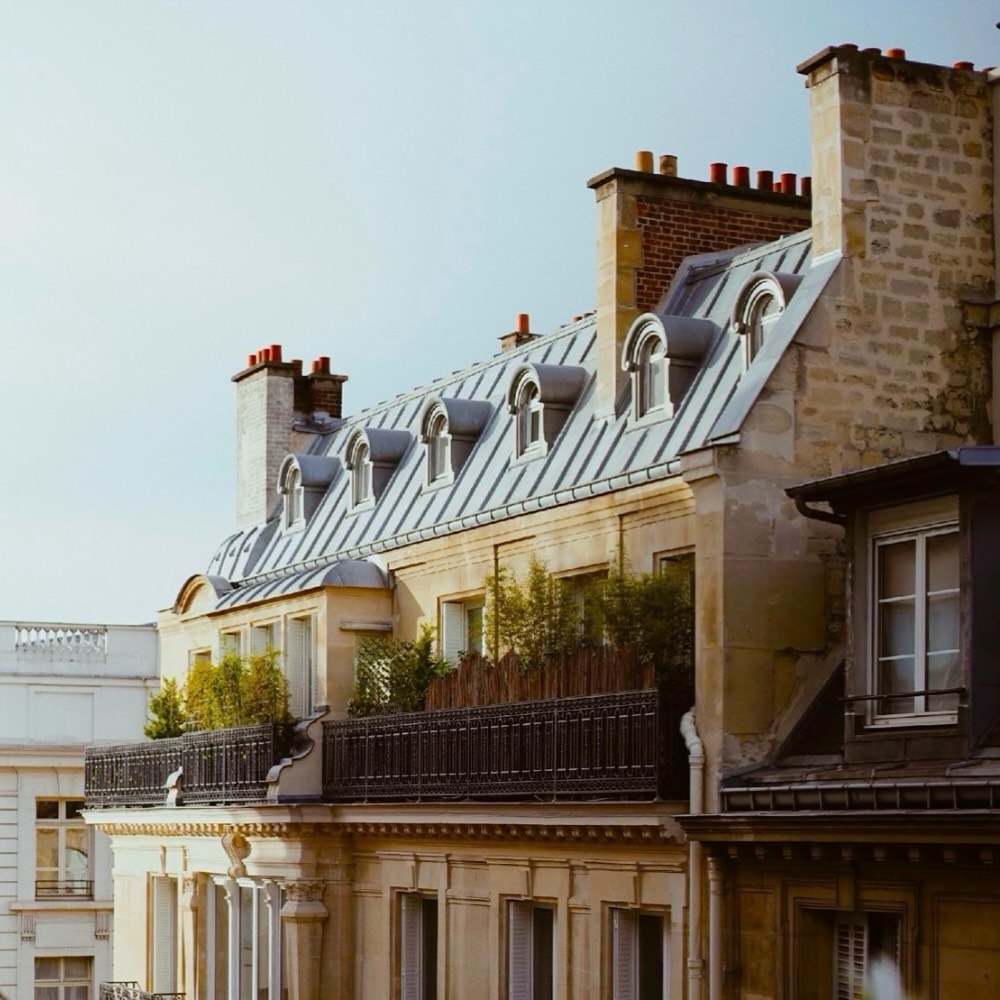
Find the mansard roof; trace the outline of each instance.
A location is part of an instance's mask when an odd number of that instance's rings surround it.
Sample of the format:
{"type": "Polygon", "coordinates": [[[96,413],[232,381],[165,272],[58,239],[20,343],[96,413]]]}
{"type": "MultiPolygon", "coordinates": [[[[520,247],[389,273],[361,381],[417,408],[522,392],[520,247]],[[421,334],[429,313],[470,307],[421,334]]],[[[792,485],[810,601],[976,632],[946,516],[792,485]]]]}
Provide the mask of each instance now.
{"type": "Polygon", "coordinates": [[[293,534],[281,532],[278,505],[265,523],[239,531],[223,541],[206,572],[230,581],[235,588],[219,604],[244,603],[248,594],[282,593],[322,583],[321,569],[346,560],[363,560],[408,544],[677,474],[680,454],[735,435],[752,404],[832,272],[836,260],[810,266],[810,235],[804,232],[761,247],[693,257],[683,265],[655,313],[662,317],[686,316],[711,321],[716,329],[687,393],[670,420],[642,425],[633,420],[629,387],[618,401],[615,416],[595,418],[596,321],[592,316],[364,410],[317,435],[308,453],[342,460],[327,489],[304,529],[293,534]],[[514,461],[512,418],[507,408],[507,391],[516,371],[548,369],[571,368],[583,382],[566,420],[546,454],[528,461],[514,461]],[[493,407],[467,460],[446,488],[427,489],[421,423],[430,399],[483,401],[493,407]],[[736,298],[753,272],[801,274],[802,280],[757,357],[745,372],[743,343],[731,320],[736,298]],[[343,464],[346,446],[362,429],[369,437],[380,429],[408,434],[409,442],[377,502],[371,509],[351,510],[350,472],[343,464]],[[285,585],[264,586],[280,579],[285,585]]]}

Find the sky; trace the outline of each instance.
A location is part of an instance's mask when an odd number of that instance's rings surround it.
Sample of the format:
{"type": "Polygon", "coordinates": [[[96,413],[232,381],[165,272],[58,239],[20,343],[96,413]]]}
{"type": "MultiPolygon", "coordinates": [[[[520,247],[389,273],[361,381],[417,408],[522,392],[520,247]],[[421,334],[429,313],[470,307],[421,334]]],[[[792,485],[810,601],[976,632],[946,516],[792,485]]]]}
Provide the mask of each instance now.
{"type": "Polygon", "coordinates": [[[586,180],[612,166],[632,167],[636,149],[678,155],[680,176],[706,180],[712,160],[803,175],[809,172],[807,96],[795,66],[830,43],[903,48],[921,62],[1000,64],[999,7],[979,0],[836,1],[595,0],[372,0],[368,4],[301,0],[0,0],[0,463],[6,488],[0,491],[0,620],[132,624],[154,620],[235,526],[235,375],[259,347],[280,342],[286,359],[330,355],[332,370],[346,375],[345,415],[494,353],[519,312],[529,312],[533,332],[548,332],[594,306],[595,208],[586,180]]]}

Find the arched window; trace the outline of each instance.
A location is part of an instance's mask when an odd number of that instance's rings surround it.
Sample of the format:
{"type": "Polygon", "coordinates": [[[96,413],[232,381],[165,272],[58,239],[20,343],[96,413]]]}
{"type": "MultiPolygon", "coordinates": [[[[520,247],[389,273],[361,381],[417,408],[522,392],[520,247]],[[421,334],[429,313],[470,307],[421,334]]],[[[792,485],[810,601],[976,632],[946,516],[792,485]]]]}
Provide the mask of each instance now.
{"type": "Polygon", "coordinates": [[[372,484],[372,469],[370,449],[369,445],[365,439],[359,436],[350,452],[348,465],[352,475],[352,506],[356,508],[366,505],[373,501],[372,484]]]}
{"type": "Polygon", "coordinates": [[[642,343],[639,350],[635,377],[636,393],[636,415],[641,416],[663,407],[665,399],[664,372],[663,360],[664,356],[663,341],[657,336],[648,336],[642,343]]]}
{"type": "Polygon", "coordinates": [[[744,338],[744,367],[748,367],[760,353],[770,334],[771,329],[778,320],[801,280],[800,275],[777,272],[760,272],[751,276],[740,291],[733,314],[733,321],[736,332],[744,338]]]}
{"type": "Polygon", "coordinates": [[[283,491],[285,495],[284,512],[284,528],[289,529],[300,524],[304,518],[303,487],[301,472],[297,466],[293,466],[288,470],[285,480],[283,491]]]}
{"type": "Polygon", "coordinates": [[[426,436],[427,450],[427,481],[429,485],[451,478],[450,447],[450,438],[448,434],[448,424],[447,415],[442,411],[433,415],[429,423],[426,436]]]}
{"type": "Polygon", "coordinates": [[[517,396],[515,413],[516,427],[516,438],[515,455],[521,456],[539,448],[541,443],[541,405],[538,385],[532,380],[524,379],[517,396]]]}

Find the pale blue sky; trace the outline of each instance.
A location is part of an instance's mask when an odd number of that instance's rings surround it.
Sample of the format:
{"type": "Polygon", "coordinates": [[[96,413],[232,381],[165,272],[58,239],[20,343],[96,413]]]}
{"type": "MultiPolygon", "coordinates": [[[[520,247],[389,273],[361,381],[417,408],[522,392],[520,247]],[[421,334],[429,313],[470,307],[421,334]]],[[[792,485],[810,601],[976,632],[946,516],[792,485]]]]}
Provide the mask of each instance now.
{"type": "Polygon", "coordinates": [[[984,2],[748,2],[508,0],[346,2],[182,0],[0,0],[0,395],[3,549],[0,577],[0,620],[143,621],[170,604],[187,575],[202,570],[234,521],[234,388],[229,379],[262,344],[283,343],[286,358],[331,355],[334,370],[349,375],[344,404],[349,412],[492,353],[520,310],[531,313],[533,330],[547,332],[594,304],[594,207],[586,179],[611,166],[632,166],[635,149],[676,153],[682,175],[705,180],[709,161],[808,173],[806,95],[795,65],[829,43],[900,48],[924,62],[998,64],[1000,6],[984,2]]]}

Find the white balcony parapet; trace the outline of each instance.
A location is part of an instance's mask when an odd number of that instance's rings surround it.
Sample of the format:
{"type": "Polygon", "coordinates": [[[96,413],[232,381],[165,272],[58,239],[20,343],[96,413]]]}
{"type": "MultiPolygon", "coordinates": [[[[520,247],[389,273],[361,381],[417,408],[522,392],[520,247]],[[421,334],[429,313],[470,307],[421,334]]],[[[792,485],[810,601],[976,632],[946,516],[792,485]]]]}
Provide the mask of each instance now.
{"type": "Polygon", "coordinates": [[[19,654],[40,654],[48,658],[106,657],[108,649],[108,627],[100,625],[54,623],[14,623],[14,653],[19,654]]]}

